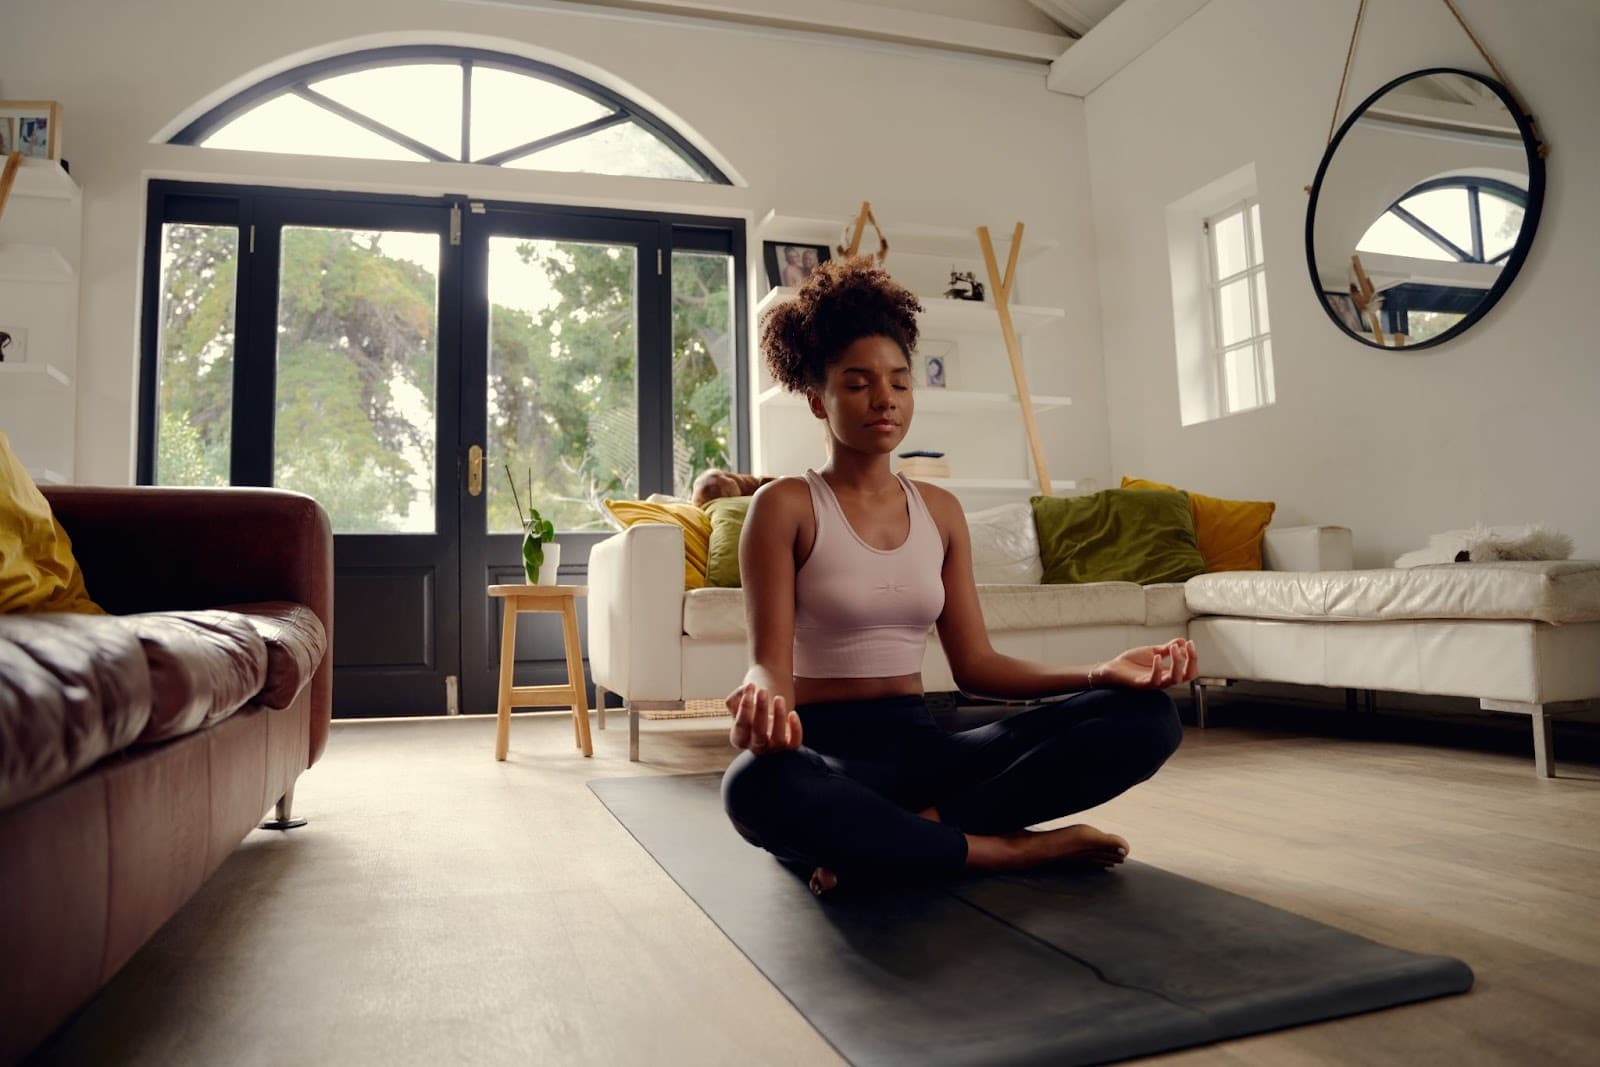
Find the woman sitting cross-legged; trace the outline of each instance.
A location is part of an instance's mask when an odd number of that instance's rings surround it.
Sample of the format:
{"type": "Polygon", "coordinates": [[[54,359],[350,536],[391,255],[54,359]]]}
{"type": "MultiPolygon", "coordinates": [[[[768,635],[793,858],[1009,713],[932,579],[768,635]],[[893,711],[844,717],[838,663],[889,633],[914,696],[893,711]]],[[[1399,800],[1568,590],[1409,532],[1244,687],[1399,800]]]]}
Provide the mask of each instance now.
{"type": "Polygon", "coordinates": [[[1152,776],[1181,742],[1182,730],[1166,687],[1191,680],[1198,669],[1188,640],[1132,649],[1093,667],[1057,667],[1004,656],[993,649],[982,621],[963,511],[952,493],[891,472],[890,459],[908,431],[914,407],[911,360],[918,336],[918,298],[862,258],[820,264],[793,299],[773,308],[762,325],[762,348],[777,382],[803,395],[831,435],[831,456],[821,470],[775,480],[754,493],[738,549],[753,660],[743,685],[727,697],[736,756],[721,782],[724,808],[741,836],[811,874],[811,888],[820,895],[842,879],[941,875],[965,869],[1018,870],[1058,861],[1110,867],[1127,856],[1125,839],[1082,824],[1040,832],[1025,828],[1101,804],[1152,776]],[[960,689],[1010,701],[1061,696],[983,727],[948,734],[927,711],[920,672],[929,628],[935,626],[960,689]]]}

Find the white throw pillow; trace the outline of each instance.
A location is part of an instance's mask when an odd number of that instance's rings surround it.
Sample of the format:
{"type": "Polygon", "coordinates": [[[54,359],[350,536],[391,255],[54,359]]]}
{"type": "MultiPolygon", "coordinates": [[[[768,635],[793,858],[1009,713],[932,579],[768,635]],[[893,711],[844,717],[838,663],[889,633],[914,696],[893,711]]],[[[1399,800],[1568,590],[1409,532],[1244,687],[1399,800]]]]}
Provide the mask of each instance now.
{"type": "Polygon", "coordinates": [[[1043,572],[1039,545],[1031,504],[1020,502],[968,513],[966,519],[971,537],[974,575],[978,584],[1040,584],[1043,572]]]}

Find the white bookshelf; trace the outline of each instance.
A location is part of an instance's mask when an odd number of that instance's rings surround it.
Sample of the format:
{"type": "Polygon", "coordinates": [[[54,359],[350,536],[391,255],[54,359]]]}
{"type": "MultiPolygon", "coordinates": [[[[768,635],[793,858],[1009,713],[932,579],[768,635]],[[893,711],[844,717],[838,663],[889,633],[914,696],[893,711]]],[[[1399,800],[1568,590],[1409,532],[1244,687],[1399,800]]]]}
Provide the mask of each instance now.
{"type": "Polygon", "coordinates": [[[26,160],[19,169],[0,218],[0,327],[16,337],[6,362],[0,363],[0,428],[36,482],[52,484],[71,481],[74,469],[76,405],[76,366],[82,214],[82,191],[74,180],[56,161],[26,160]]]}
{"type": "MultiPolygon", "coordinates": [[[[946,387],[928,387],[922,363],[915,366],[914,411],[910,432],[897,451],[930,450],[945,453],[953,476],[926,479],[981,507],[1040,492],[993,293],[976,302],[943,297],[951,270],[973,271],[988,287],[976,228],[906,225],[878,216],[891,248],[884,266],[895,279],[918,295],[924,310],[919,316],[919,356],[945,355],[946,387]]],[[[801,396],[787,393],[771,379],[757,345],[752,345],[752,379],[757,385],[752,429],[757,473],[785,475],[826,461],[825,435],[801,396]]],[[[767,242],[834,246],[840,242],[844,221],[772,211],[763,218],[752,235],[763,253],[767,242]]],[[[1023,350],[1047,349],[1067,318],[1064,308],[1007,303],[1012,323],[1023,350]]],[[[1036,393],[1029,387],[1032,414],[1056,419],[1073,404],[1069,396],[1036,393]]],[[[795,297],[797,288],[768,287],[756,304],[753,317],[756,330],[770,308],[795,297]]],[[[1018,256],[1019,266],[1057,248],[1059,242],[1031,240],[1025,234],[1018,256]]],[[[1011,228],[991,227],[995,255],[1002,270],[1010,254],[1011,228]]],[[[1052,492],[1069,493],[1080,487],[1075,480],[1051,479],[1052,492]]],[[[861,244],[863,253],[877,250],[877,235],[868,226],[861,244]]]]}

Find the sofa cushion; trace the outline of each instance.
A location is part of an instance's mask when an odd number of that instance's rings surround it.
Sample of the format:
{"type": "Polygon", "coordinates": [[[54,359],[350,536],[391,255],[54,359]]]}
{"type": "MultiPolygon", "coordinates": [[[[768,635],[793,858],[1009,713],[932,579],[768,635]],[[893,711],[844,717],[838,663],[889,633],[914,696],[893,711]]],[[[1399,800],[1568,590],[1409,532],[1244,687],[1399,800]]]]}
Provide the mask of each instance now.
{"type": "MultiPolygon", "coordinates": [[[[978,596],[986,628],[992,632],[1054,629],[1079,625],[1143,625],[1146,620],[1146,594],[1137,584],[1113,582],[1066,585],[978,585],[978,596]]],[[[707,588],[684,594],[684,634],[694,639],[743,639],[746,634],[743,590],[707,588]]]]}
{"type": "Polygon", "coordinates": [[[0,811],[49,791],[107,755],[128,747],[146,726],[151,713],[151,680],[139,639],[116,618],[62,613],[40,613],[0,617],[0,811]]]}
{"type": "Polygon", "coordinates": [[[1126,582],[1099,582],[1062,585],[979,585],[978,592],[986,629],[992,632],[1052,629],[1094,625],[1143,625],[1146,617],[1145,593],[1137,584],[1126,582]]]}
{"type": "Polygon", "coordinates": [[[750,496],[716,498],[707,502],[705,509],[710,518],[711,528],[708,550],[708,585],[721,588],[738,588],[741,584],[739,565],[739,543],[751,500],[750,496]]]}
{"type": "Polygon", "coordinates": [[[267,653],[265,680],[253,702],[272,709],[287,708],[304,686],[309,683],[327,651],[326,631],[318,617],[306,606],[289,602],[270,602],[257,604],[233,605],[223,609],[239,614],[264,641],[267,653]]]}
{"type": "Polygon", "coordinates": [[[119,618],[141,643],[149,666],[153,703],[150,720],[137,740],[143,744],[186,734],[225,719],[260,691],[266,679],[267,651],[265,642],[245,617],[230,611],[203,610],[138,614],[119,618]]]}
{"type": "Polygon", "coordinates": [[[1027,503],[1019,501],[965,514],[969,532],[975,581],[980,584],[1039,584],[1043,574],[1038,537],[1031,506],[1027,503]]]}
{"type": "Polygon", "coordinates": [[[1145,604],[1145,626],[1184,626],[1191,616],[1186,599],[1185,585],[1181,583],[1159,583],[1143,586],[1145,604]]]}
{"type": "Polygon", "coordinates": [[[746,634],[743,594],[742,589],[732,588],[708,587],[687,592],[684,597],[683,633],[692,638],[743,639],[746,634]]]}
{"type": "Polygon", "coordinates": [[[12,450],[4,433],[0,431],[0,612],[68,612],[103,615],[103,610],[88,598],[80,568],[72,550],[70,539],[53,514],[49,504],[12,450]]]}
{"type": "MultiPolygon", "coordinates": [[[[1198,546],[1206,562],[1208,572],[1263,569],[1262,539],[1275,513],[1275,502],[1229,500],[1186,491],[1188,497],[1198,546]]],[[[1176,491],[1174,487],[1162,483],[1124,476],[1121,483],[1121,488],[1176,491]]]]}
{"type": "Polygon", "coordinates": [[[1204,572],[1207,565],[1196,544],[1193,522],[1186,497],[1183,493],[1118,489],[1072,498],[1035,496],[1030,499],[1037,529],[1046,583],[1126,581],[1143,584],[1182,581],[1204,572]]]}
{"type": "Polygon", "coordinates": [[[1190,611],[1197,615],[1220,615],[1274,619],[1385,620],[1430,619],[1509,619],[1564,623],[1600,620],[1600,560],[1544,562],[1500,562],[1445,564],[1402,569],[1316,572],[1242,572],[1202,575],[1186,583],[1185,594],[1190,611]]]}

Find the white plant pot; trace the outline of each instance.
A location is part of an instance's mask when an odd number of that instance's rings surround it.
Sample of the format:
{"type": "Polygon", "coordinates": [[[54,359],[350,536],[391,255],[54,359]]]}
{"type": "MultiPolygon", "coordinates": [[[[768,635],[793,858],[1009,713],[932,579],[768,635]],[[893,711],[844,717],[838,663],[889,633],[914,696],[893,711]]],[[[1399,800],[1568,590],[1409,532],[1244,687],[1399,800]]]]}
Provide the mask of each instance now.
{"type": "Polygon", "coordinates": [[[561,545],[557,542],[552,541],[544,545],[543,552],[543,560],[536,584],[542,586],[552,586],[558,584],[557,577],[561,554],[561,545]]]}

